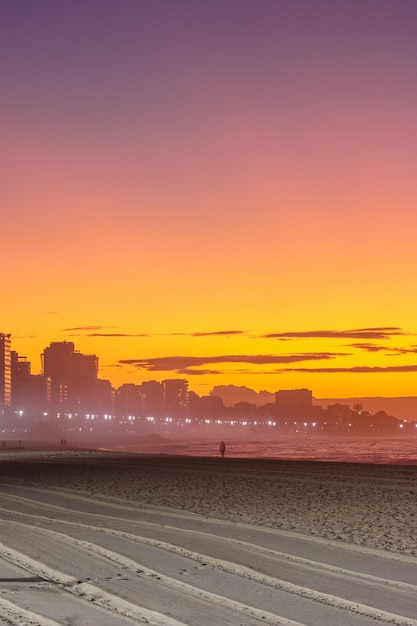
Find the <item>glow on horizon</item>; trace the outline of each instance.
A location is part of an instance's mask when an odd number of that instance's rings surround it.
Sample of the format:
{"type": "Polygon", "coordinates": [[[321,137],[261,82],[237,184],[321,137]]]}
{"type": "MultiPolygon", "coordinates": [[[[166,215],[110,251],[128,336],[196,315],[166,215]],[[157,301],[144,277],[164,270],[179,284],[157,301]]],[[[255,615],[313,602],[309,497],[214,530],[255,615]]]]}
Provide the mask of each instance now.
{"type": "Polygon", "coordinates": [[[259,391],[307,387],[318,397],[416,395],[417,365],[415,268],[417,264],[416,232],[417,58],[417,4],[367,0],[360,3],[291,1],[255,3],[245,0],[194,2],[190,0],[143,2],[74,2],[56,4],[40,0],[35,8],[7,1],[0,6],[1,68],[4,76],[2,169],[5,183],[0,192],[3,209],[2,265],[7,281],[0,321],[0,332],[12,333],[13,348],[32,362],[34,374],[40,371],[40,354],[51,341],[71,340],[80,352],[98,354],[101,376],[115,384],[185,376],[194,390],[204,394],[217,384],[245,385],[259,391]],[[184,376],[179,369],[152,369],[151,359],[179,356],[205,357],[267,355],[282,357],[316,354],[324,358],[272,364],[233,361],[202,364],[184,376]],[[314,330],[335,331],[389,327],[401,329],[380,339],[310,336],[314,330]],[[265,337],[293,332],[292,337],[265,337]]]}

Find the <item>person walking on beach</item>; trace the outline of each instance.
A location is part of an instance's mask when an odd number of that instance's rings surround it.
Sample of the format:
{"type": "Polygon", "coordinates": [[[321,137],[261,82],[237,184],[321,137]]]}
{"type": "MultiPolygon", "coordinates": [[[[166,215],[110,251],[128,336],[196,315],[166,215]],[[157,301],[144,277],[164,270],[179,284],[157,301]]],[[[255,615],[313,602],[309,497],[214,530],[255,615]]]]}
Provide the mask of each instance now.
{"type": "Polygon", "coordinates": [[[226,445],[225,445],[224,441],[222,441],[219,447],[220,453],[222,457],[224,457],[226,449],[226,445]]]}

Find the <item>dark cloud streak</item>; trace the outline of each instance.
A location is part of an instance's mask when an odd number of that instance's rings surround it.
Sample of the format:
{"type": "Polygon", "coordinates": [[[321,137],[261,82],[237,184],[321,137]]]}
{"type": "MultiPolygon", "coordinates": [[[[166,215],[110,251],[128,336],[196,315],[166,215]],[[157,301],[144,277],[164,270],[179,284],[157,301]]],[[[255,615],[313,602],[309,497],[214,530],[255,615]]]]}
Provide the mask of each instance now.
{"type": "Polygon", "coordinates": [[[373,373],[398,373],[417,372],[417,365],[405,365],[399,366],[385,366],[387,367],[379,366],[356,366],[350,367],[322,368],[287,368],[280,371],[281,373],[287,371],[287,372],[318,373],[366,373],[364,374],[373,373]]]}
{"type": "Polygon", "coordinates": [[[97,331],[105,329],[106,327],[99,325],[88,325],[90,326],[75,327],[65,328],[64,327],[63,332],[84,331],[86,332],[91,331],[97,331]]]}
{"type": "Polygon", "coordinates": [[[385,351],[387,350],[386,346],[368,343],[353,343],[355,344],[350,344],[349,347],[353,347],[352,348],[364,350],[364,351],[373,353],[378,352],[385,351]]]}
{"type": "Polygon", "coordinates": [[[149,335],[145,333],[136,334],[122,333],[91,333],[86,336],[91,337],[118,337],[123,338],[142,337],[149,337],[149,335]]]}
{"type": "Polygon", "coordinates": [[[115,333],[99,332],[104,331],[107,327],[96,325],[89,325],[91,326],[73,327],[63,329],[63,332],[77,332],[83,334],[76,334],[71,336],[105,337],[142,337],[173,336],[196,337],[227,336],[244,335],[249,331],[243,330],[230,330],[208,331],[202,331],[187,333],[183,332],[165,333],[115,333]]]}
{"type": "Polygon", "coordinates": [[[150,371],[183,371],[189,368],[193,368],[215,363],[249,363],[255,365],[269,365],[291,363],[314,360],[325,360],[332,359],[339,356],[350,356],[344,353],[335,353],[322,352],[318,353],[297,354],[285,355],[229,355],[207,356],[174,356],[143,359],[128,359],[120,360],[119,363],[126,365],[133,365],[139,369],[144,369],[150,371]]]}
{"type": "Polygon", "coordinates": [[[350,330],[324,330],[298,331],[278,333],[270,333],[260,336],[263,338],[289,339],[306,338],[350,339],[389,339],[394,336],[404,335],[405,334],[403,330],[397,327],[379,327],[375,328],[366,328],[350,330]]]}
{"type": "Polygon", "coordinates": [[[350,347],[363,350],[369,352],[384,352],[388,355],[392,355],[413,354],[417,353],[417,347],[403,348],[389,347],[381,345],[369,343],[355,343],[350,345],[350,347]]]}
{"type": "Polygon", "coordinates": [[[248,333],[246,332],[248,331],[240,330],[220,330],[222,331],[202,332],[194,332],[189,335],[193,337],[220,336],[241,335],[248,333]]]}
{"type": "Polygon", "coordinates": [[[87,337],[92,338],[90,337],[98,338],[96,337],[111,338],[122,338],[145,337],[150,337],[146,334],[140,334],[118,333],[103,333],[95,332],[93,333],[88,333],[84,334],[76,333],[72,333],[68,336],[73,337],[87,337]]]}

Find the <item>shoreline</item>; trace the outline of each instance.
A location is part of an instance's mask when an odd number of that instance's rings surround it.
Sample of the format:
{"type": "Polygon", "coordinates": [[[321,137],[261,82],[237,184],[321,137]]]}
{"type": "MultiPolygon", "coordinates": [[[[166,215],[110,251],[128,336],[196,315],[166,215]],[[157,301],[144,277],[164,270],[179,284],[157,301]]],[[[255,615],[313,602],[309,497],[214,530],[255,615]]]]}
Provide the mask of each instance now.
{"type": "MultiPolygon", "coordinates": [[[[226,440],[226,458],[242,459],[287,460],[345,463],[359,464],[400,466],[417,466],[417,440],[374,438],[347,439],[291,438],[275,440],[258,438],[254,439],[237,439],[226,440]]],[[[120,454],[202,457],[219,457],[219,439],[170,439],[154,434],[119,438],[59,439],[40,438],[36,440],[30,439],[0,440],[0,458],[13,452],[19,453],[46,450],[69,451],[85,450],[97,452],[112,452],[120,454]]]]}

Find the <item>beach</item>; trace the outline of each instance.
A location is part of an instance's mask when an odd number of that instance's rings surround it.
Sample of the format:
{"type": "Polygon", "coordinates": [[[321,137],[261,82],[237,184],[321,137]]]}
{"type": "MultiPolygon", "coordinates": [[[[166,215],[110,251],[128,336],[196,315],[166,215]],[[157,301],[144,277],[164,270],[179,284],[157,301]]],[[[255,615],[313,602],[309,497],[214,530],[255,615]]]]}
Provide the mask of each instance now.
{"type": "Polygon", "coordinates": [[[417,625],[417,567],[416,524],[417,466],[413,466],[175,455],[125,453],[76,448],[57,448],[0,450],[0,625],[39,626],[130,626],[141,624],[152,626],[334,626],[417,625]]]}
{"type": "Polygon", "coordinates": [[[129,454],[83,450],[61,450],[13,451],[2,451],[0,458],[1,479],[35,487],[75,491],[95,498],[134,504],[149,505],[195,513],[205,517],[277,529],[354,545],[380,549],[404,555],[417,555],[417,467],[340,463],[175,456],[147,454],[129,454]]]}

